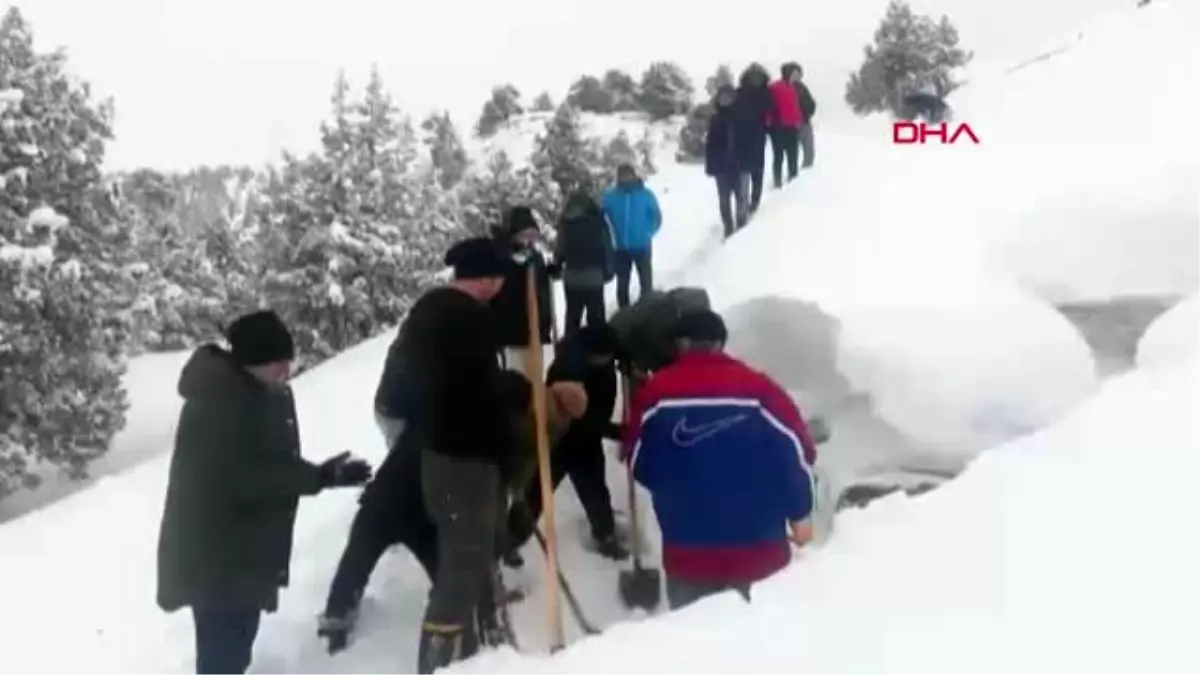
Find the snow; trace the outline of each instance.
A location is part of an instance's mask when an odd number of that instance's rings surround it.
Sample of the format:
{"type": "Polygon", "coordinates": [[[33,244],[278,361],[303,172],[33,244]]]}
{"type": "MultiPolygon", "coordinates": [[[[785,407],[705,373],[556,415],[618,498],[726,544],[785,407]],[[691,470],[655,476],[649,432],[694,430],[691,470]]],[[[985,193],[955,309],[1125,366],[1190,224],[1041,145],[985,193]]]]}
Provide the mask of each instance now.
{"type": "Polygon", "coordinates": [[[1200,355],[1200,295],[1193,295],[1181,301],[1150,324],[1138,344],[1137,351],[1137,362],[1140,367],[1151,367],[1176,364],[1192,356],[1200,355]]]}
{"type": "MultiPolygon", "coordinates": [[[[568,650],[546,657],[543,573],[535,545],[524,550],[528,564],[511,578],[531,592],[513,611],[526,655],[500,650],[456,667],[457,672],[905,672],[1198,670],[1200,509],[1179,500],[1195,497],[1200,445],[1194,414],[1200,399],[1196,358],[1164,355],[1163,345],[1195,344],[1195,174],[1194,145],[1161,137],[1172,115],[1194,112],[1193,34],[1179,35],[1195,8],[1159,1],[1088,28],[1070,49],[1007,75],[977,78],[954,105],[983,137],[982,146],[893,147],[876,119],[866,135],[820,131],[818,164],[784,192],[770,192],[751,227],[718,247],[714,189],[698,168],[668,163],[651,180],[666,217],[654,257],[660,284],[704,284],[732,327],[731,349],[780,379],[808,410],[829,416],[835,437],[822,450],[821,469],[846,482],[875,468],[914,464],[961,475],[922,497],[893,496],[836,516],[833,536],[758,589],[751,607],[732,597],[715,597],[679,614],[649,618],[624,611],[615,597],[618,568],[583,550],[586,526],[572,489],[557,493],[560,563],[592,621],[609,630],[585,640],[567,615],[568,650]],[[1194,296],[1150,326],[1140,350],[1144,368],[1101,382],[1084,339],[1046,300],[1102,296],[1150,288],[1194,296]],[[1122,133],[1112,116],[1155,126],[1143,137],[1122,133]],[[1054,139],[1029,135],[1035,121],[1066,134],[1054,139]],[[1147,96],[1122,118],[1130,90],[1147,96]],[[1071,255],[1096,256],[1087,266],[1071,255]]],[[[6,672],[189,672],[193,630],[187,612],[164,616],[154,604],[155,552],[168,460],[162,454],[0,528],[6,672]]],[[[314,627],[357,502],[354,490],[303,500],[297,523],[291,585],[259,634],[254,669],[259,672],[383,672],[411,670],[427,584],[409,553],[395,550],[382,560],[367,592],[358,640],[339,658],[325,656],[314,627]]],[[[350,449],[378,463],[384,452],[372,418],[374,388],[392,331],[325,362],[294,381],[304,455],[316,460],[350,449]]],[[[154,369],[161,377],[131,414],[162,424],[143,436],[167,450],[176,412],[175,363],[154,369]]],[[[648,564],[657,565],[659,544],[652,512],[641,511],[648,564]]],[[[530,133],[496,141],[519,158],[541,125],[533,122],[530,133]]],[[[621,509],[624,478],[615,463],[608,478],[621,509]]],[[[594,118],[589,124],[628,125],[629,120],[594,118]]]]}
{"type": "Polygon", "coordinates": [[[53,262],[54,257],[53,248],[45,245],[41,246],[26,247],[10,244],[0,245],[0,261],[15,263],[23,267],[48,266],[53,262]]]}

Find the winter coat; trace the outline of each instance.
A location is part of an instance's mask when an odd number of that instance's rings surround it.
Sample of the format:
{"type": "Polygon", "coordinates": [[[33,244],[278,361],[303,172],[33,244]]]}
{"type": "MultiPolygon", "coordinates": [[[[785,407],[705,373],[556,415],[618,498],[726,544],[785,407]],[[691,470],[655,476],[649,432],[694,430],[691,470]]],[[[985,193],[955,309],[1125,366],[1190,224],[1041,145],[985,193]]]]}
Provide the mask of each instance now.
{"type": "Polygon", "coordinates": [[[641,180],[629,185],[618,184],[611,187],[604,193],[601,203],[602,209],[612,228],[615,249],[622,251],[643,252],[649,250],[653,239],[661,227],[662,216],[659,204],[655,195],[641,180]]]}
{"type": "Polygon", "coordinates": [[[177,390],[184,400],[177,429],[158,544],[157,602],[162,609],[170,612],[183,607],[276,610],[279,588],[287,586],[298,497],[319,492],[319,467],[302,459],[291,388],[270,388],[236,365],[229,353],[214,345],[197,348],[181,372],[177,390]]]}
{"type": "Polygon", "coordinates": [[[408,423],[414,425],[422,447],[452,457],[482,460],[502,464],[513,449],[508,413],[511,407],[510,381],[499,365],[493,310],[451,285],[427,291],[411,308],[401,332],[400,358],[413,395],[408,423]]]}
{"type": "Polygon", "coordinates": [[[738,149],[738,156],[743,168],[748,170],[764,166],[768,127],[773,118],[774,101],[769,87],[749,83],[748,73],[744,73],[733,104],[735,119],[735,144],[738,149]]]}
{"type": "Polygon", "coordinates": [[[795,87],[802,115],[802,119],[801,126],[811,123],[816,111],[816,102],[809,89],[803,82],[797,82],[795,87]]]}
{"type": "Polygon", "coordinates": [[[614,269],[612,233],[599,206],[587,195],[576,195],[569,200],[560,219],[555,246],[555,258],[562,266],[562,279],[565,287],[577,289],[594,289],[602,287],[613,277],[614,269]]]}
{"type": "Polygon", "coordinates": [[[589,363],[587,353],[579,336],[575,334],[565,338],[557,345],[555,357],[548,371],[547,382],[552,385],[561,382],[577,382],[583,385],[587,404],[586,411],[578,420],[571,424],[559,445],[598,445],[604,437],[620,441],[620,428],[612,420],[616,402],[618,386],[618,376],[615,362],[599,366],[589,363]]]}
{"type": "Polygon", "coordinates": [[[806,119],[801,108],[797,90],[789,80],[777,80],[769,86],[773,102],[772,115],[773,127],[791,129],[797,129],[805,123],[806,119]]]}
{"type": "Polygon", "coordinates": [[[377,388],[375,398],[375,408],[377,413],[394,420],[408,420],[413,412],[413,396],[411,379],[405,377],[403,351],[403,325],[390,345],[386,356],[383,370],[377,388]]]}
{"type": "Polygon", "coordinates": [[[531,264],[534,270],[539,317],[539,339],[542,345],[551,344],[553,322],[551,286],[552,278],[558,275],[557,265],[550,265],[539,251],[533,249],[523,250],[513,249],[513,259],[500,292],[491,300],[490,307],[494,315],[495,329],[499,347],[525,347],[529,346],[528,307],[526,287],[528,269],[531,264]]]}
{"type": "Polygon", "coordinates": [[[737,122],[731,105],[717,108],[710,120],[705,142],[705,171],[708,176],[734,176],[742,170],[738,148],[736,144],[737,122]]]}

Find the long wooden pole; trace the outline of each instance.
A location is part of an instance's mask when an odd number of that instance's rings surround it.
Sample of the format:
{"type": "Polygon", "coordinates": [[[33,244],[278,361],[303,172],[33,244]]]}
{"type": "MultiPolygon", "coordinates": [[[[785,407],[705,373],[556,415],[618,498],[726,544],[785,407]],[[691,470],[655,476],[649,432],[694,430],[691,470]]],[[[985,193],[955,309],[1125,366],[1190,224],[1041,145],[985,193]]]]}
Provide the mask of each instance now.
{"type": "Polygon", "coordinates": [[[529,338],[525,358],[526,375],[532,384],[533,398],[533,409],[539,481],[541,489],[542,516],[546,538],[545,556],[548,570],[547,579],[548,586],[547,606],[551,651],[557,651],[564,646],[564,632],[559,601],[557,548],[554,505],[554,492],[551,477],[549,437],[547,428],[546,393],[535,266],[530,264],[526,276],[526,297],[529,338]]]}

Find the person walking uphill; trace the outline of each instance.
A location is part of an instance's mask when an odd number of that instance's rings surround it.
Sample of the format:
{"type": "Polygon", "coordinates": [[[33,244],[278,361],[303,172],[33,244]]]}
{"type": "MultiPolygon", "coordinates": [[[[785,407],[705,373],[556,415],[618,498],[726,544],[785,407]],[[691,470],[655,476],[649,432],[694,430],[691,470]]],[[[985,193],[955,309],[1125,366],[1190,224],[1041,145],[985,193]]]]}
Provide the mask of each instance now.
{"type": "Polygon", "coordinates": [[[228,351],[213,343],[197,348],[181,372],[178,389],[183,400],[170,467],[157,553],[157,603],[167,613],[190,606],[195,624],[197,673],[243,673],[248,668],[262,613],[277,610],[279,589],[287,586],[298,498],[330,488],[364,485],[371,477],[371,466],[345,452],[318,465],[302,459],[295,408],[288,380],[294,355],[293,338],[277,315],[265,310],[240,317],[227,329],[228,351]]]}
{"type": "Polygon", "coordinates": [[[737,143],[737,122],[733,108],[736,92],[732,86],[726,85],[719,89],[714,101],[714,114],[710,120],[706,136],[705,157],[705,170],[707,175],[715,179],[718,196],[720,214],[726,239],[745,225],[747,220],[749,174],[744,170],[737,143]]]}
{"type": "Polygon", "coordinates": [[[566,301],[564,333],[568,335],[578,330],[586,312],[588,325],[597,325],[607,321],[604,288],[614,275],[614,251],[611,231],[599,206],[589,193],[581,190],[572,194],[567,200],[560,218],[555,249],[555,260],[562,265],[561,275],[566,301]]]}
{"type": "Polygon", "coordinates": [[[772,125],[770,130],[773,160],[772,167],[773,186],[780,189],[784,183],[783,168],[785,158],[787,163],[787,182],[793,181],[797,177],[799,168],[799,129],[804,120],[796,87],[795,64],[787,63],[781,67],[781,78],[769,85],[773,104],[772,125]]]}
{"type": "Polygon", "coordinates": [[[813,120],[816,110],[816,102],[809,89],[803,81],[803,69],[798,63],[792,62],[791,67],[791,79],[798,98],[802,117],[798,129],[798,140],[803,153],[802,169],[810,168],[813,164],[815,159],[813,120]]]}
{"type": "Polygon", "coordinates": [[[799,411],[785,392],[766,376],[723,352],[727,331],[720,316],[708,310],[685,314],[675,326],[680,353],[675,362],[656,372],[632,397],[630,423],[623,448],[623,460],[632,462],[633,477],[650,491],[663,538],[663,564],[669,606],[676,610],[709,595],[734,589],[749,601],[751,585],[784,568],[791,560],[790,543],[803,547],[812,537],[814,444],[799,411]]]}
{"type": "Polygon", "coordinates": [[[551,280],[559,275],[559,265],[548,263],[537,247],[542,238],[536,216],[528,206],[515,206],[508,210],[495,239],[511,258],[505,270],[504,283],[490,305],[494,313],[496,336],[502,349],[506,368],[524,371],[529,346],[528,307],[526,288],[526,275],[530,265],[534,270],[539,319],[538,338],[543,347],[552,343],[552,328],[556,319],[552,310],[551,280]]]}
{"type": "Polygon", "coordinates": [[[404,363],[415,393],[411,423],[420,448],[420,472],[424,505],[437,530],[437,566],[419,640],[418,673],[430,673],[478,650],[478,639],[474,629],[475,608],[490,588],[502,497],[501,468],[517,444],[505,403],[507,378],[496,357],[495,313],[486,304],[500,294],[512,262],[493,240],[481,237],[460,241],[447,252],[444,262],[454,270],[453,284],[427,292],[411,310],[405,330],[410,358],[404,363]]]}
{"type": "Polygon", "coordinates": [[[633,267],[637,270],[640,295],[653,289],[652,256],[652,242],[661,227],[662,216],[657,197],[644,183],[631,164],[623,164],[618,168],[616,184],[610,187],[602,197],[601,207],[612,229],[615,247],[614,261],[617,280],[617,299],[619,308],[630,305],[629,283],[633,267]]]}
{"type": "Polygon", "coordinates": [[[770,76],[763,66],[754,62],[741,74],[734,104],[737,121],[735,144],[744,169],[749,175],[750,182],[749,201],[747,207],[748,215],[752,217],[759,207],[763,191],[763,180],[767,134],[773,120],[773,99],[769,88],[770,76]]]}

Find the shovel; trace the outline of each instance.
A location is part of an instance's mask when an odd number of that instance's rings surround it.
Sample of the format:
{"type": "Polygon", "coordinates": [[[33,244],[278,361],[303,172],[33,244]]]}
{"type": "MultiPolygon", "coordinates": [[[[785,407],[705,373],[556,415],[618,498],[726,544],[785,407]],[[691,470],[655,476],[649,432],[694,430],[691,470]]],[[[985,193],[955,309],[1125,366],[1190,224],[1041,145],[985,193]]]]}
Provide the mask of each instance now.
{"type": "MultiPolygon", "coordinates": [[[[660,570],[643,566],[641,561],[640,536],[635,482],[633,472],[633,464],[631,457],[627,470],[628,499],[630,519],[630,536],[632,569],[621,571],[618,580],[618,589],[623,604],[630,609],[638,608],[650,611],[657,609],[661,601],[661,574],[660,570]]],[[[630,386],[628,377],[622,377],[622,394],[624,405],[624,419],[629,422],[630,386]]]]}

